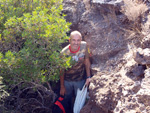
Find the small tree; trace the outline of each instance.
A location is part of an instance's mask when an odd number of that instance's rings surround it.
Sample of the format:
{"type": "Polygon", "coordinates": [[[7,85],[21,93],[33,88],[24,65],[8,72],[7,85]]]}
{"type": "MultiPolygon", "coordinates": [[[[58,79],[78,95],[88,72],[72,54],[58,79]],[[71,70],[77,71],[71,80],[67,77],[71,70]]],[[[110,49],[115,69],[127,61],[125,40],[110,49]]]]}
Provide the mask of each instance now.
{"type": "Polygon", "coordinates": [[[65,42],[67,38],[68,38],[66,34],[69,30],[70,23],[66,22],[64,18],[65,15],[61,12],[63,8],[62,0],[20,0],[22,1],[16,0],[1,0],[0,3],[0,43],[1,47],[0,60],[0,74],[3,78],[5,83],[10,84],[14,84],[18,83],[22,81],[26,81],[30,82],[30,81],[38,83],[46,82],[50,80],[59,80],[59,73],[60,69],[69,66],[66,62],[65,58],[60,57],[60,54],[59,54],[61,47],[60,45],[65,42]]]}

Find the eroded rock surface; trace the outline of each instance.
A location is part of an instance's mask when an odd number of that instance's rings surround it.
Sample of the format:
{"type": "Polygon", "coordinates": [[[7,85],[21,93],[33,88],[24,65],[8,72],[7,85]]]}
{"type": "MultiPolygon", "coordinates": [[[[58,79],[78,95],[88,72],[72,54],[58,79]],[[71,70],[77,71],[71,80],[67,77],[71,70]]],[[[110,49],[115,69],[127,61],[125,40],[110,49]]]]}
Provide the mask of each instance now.
{"type": "MultiPolygon", "coordinates": [[[[149,29],[150,21],[149,16],[149,1],[145,1],[145,5],[138,5],[144,2],[137,0],[133,1],[139,9],[135,10],[139,12],[137,17],[135,14],[134,21],[129,19],[127,14],[122,11],[125,6],[131,6],[134,4],[125,5],[125,2],[121,0],[68,0],[64,0],[64,13],[68,15],[66,17],[67,21],[72,22],[71,30],[78,30],[82,33],[84,40],[88,43],[90,50],[92,54],[92,65],[91,67],[93,75],[91,83],[89,87],[89,92],[90,98],[86,105],[83,108],[80,113],[146,113],[150,112],[149,91],[149,79],[150,71],[148,66],[149,64],[149,51],[150,47],[149,29]],[[143,7],[147,9],[142,9],[143,7]],[[141,14],[139,13],[141,10],[141,14]]],[[[130,9],[131,11],[135,9],[130,9]]],[[[125,8],[127,11],[127,7],[125,8]]]]}

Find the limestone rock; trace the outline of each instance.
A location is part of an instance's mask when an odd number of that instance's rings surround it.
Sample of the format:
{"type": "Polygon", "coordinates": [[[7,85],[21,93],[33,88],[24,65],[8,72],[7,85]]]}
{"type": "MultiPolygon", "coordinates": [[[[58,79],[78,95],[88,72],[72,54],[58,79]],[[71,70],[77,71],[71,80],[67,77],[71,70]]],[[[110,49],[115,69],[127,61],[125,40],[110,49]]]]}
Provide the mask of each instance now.
{"type": "Polygon", "coordinates": [[[124,2],[123,1],[123,0],[92,0],[93,3],[108,4],[116,5],[124,2]]]}
{"type": "Polygon", "coordinates": [[[150,48],[143,49],[139,48],[138,47],[137,52],[135,57],[135,61],[139,64],[146,65],[146,64],[150,64],[150,48]]]}
{"type": "Polygon", "coordinates": [[[142,39],[142,47],[143,49],[148,48],[150,48],[150,34],[146,36],[142,39]]]}
{"type": "Polygon", "coordinates": [[[146,113],[150,112],[149,95],[149,82],[147,76],[149,72],[147,65],[149,62],[149,48],[150,48],[148,32],[150,23],[148,18],[147,20],[149,12],[142,12],[142,15],[137,16],[138,23],[138,27],[132,25],[134,22],[128,19],[126,15],[122,13],[122,6],[126,5],[120,0],[68,0],[64,0],[64,13],[67,14],[66,19],[67,21],[72,22],[71,31],[75,30],[79,30],[82,34],[83,38],[88,44],[90,50],[92,54],[92,63],[91,67],[93,74],[92,80],[89,86],[89,94],[90,98],[86,105],[83,108],[80,113],[146,113]],[[142,49],[136,49],[140,47],[142,49]],[[144,21],[141,20],[144,19],[144,21]]]}

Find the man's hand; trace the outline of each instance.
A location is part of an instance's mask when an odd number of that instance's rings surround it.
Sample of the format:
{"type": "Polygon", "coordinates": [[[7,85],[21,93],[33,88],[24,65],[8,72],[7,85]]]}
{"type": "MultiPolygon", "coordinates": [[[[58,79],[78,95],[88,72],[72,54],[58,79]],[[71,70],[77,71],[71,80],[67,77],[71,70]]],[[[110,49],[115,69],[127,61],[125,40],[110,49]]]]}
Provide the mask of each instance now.
{"type": "Polygon", "coordinates": [[[91,80],[91,78],[87,78],[85,84],[87,86],[88,86],[91,80]]]}
{"type": "Polygon", "coordinates": [[[63,86],[61,86],[60,89],[60,95],[64,96],[66,91],[65,87],[63,86]]]}

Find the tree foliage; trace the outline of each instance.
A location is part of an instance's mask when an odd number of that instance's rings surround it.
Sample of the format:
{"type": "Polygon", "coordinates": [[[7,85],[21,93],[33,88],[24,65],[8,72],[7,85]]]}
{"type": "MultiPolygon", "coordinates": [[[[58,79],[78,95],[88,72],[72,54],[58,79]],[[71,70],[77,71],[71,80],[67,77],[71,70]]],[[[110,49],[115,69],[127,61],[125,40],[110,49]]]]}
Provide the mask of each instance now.
{"type": "Polygon", "coordinates": [[[59,73],[60,69],[69,66],[69,64],[65,63],[67,59],[60,57],[61,44],[65,42],[67,38],[68,38],[66,34],[69,30],[70,23],[66,22],[64,18],[65,14],[62,14],[63,5],[62,4],[62,0],[0,0],[0,52],[0,74],[3,78],[5,82],[10,84],[14,84],[18,83],[22,81],[30,81],[34,82],[39,83],[45,82],[49,80],[58,80],[59,73]]]}

